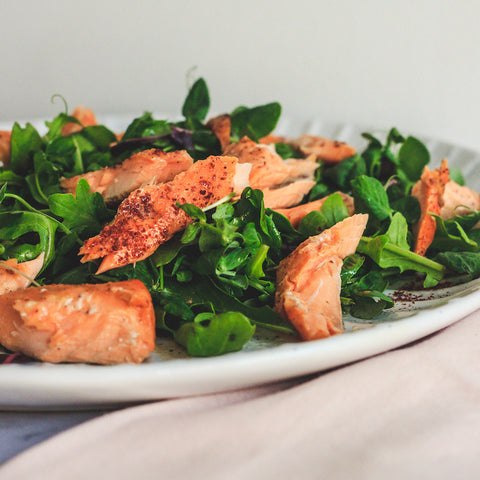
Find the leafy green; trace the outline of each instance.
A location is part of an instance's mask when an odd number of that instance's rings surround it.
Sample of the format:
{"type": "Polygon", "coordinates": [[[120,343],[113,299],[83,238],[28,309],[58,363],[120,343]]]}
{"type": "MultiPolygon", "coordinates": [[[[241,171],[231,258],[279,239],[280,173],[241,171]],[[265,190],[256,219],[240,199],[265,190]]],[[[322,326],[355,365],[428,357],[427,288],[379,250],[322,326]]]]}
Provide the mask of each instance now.
{"type": "Polygon", "coordinates": [[[204,120],[208,112],[210,105],[210,101],[208,89],[205,81],[203,78],[199,78],[192,86],[187,96],[182,108],[182,113],[186,119],[195,119],[200,121],[204,120]]]}
{"type": "Polygon", "coordinates": [[[245,344],[249,341],[255,332],[255,328],[245,316],[238,312],[226,312],[221,314],[205,313],[197,315],[194,320],[181,326],[175,333],[174,337],[177,342],[184,346],[189,354],[193,356],[212,356],[241,350],[245,344]]]}
{"type": "Polygon", "coordinates": [[[381,267],[385,269],[392,268],[398,269],[400,273],[409,270],[427,274],[423,285],[426,288],[434,286],[443,278],[445,271],[445,267],[439,263],[414,253],[391,242],[387,235],[381,235],[373,238],[363,237],[362,238],[356,251],[367,255],[381,267]]]}
{"type": "Polygon", "coordinates": [[[247,136],[256,141],[272,132],[276,126],[280,117],[281,111],[281,107],[278,101],[264,105],[251,108],[240,108],[231,113],[231,131],[232,141],[239,141],[243,136],[247,136]]]}
{"type": "Polygon", "coordinates": [[[88,183],[85,179],[81,179],[77,184],[76,195],[70,194],[54,194],[49,197],[49,206],[52,212],[63,219],[63,223],[70,229],[83,238],[87,238],[99,232],[103,225],[112,219],[112,212],[106,208],[102,195],[98,193],[89,193],[90,188],[88,183]]]}

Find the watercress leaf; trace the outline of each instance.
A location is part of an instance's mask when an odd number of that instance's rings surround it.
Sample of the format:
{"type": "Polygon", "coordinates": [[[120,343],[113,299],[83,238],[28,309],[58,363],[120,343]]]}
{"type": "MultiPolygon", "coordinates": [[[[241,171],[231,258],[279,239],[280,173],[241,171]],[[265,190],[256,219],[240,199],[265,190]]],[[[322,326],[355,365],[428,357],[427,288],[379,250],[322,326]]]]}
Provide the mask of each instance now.
{"type": "Polygon", "coordinates": [[[285,143],[280,142],[275,144],[275,150],[278,155],[283,159],[295,158],[296,154],[294,150],[293,150],[291,146],[285,143]]]}
{"type": "Polygon", "coordinates": [[[463,175],[460,169],[453,167],[449,168],[449,179],[454,181],[455,182],[459,185],[464,186],[465,184],[465,180],[463,175]]]}
{"type": "Polygon", "coordinates": [[[183,204],[176,202],[176,206],[180,208],[188,214],[192,219],[197,220],[204,223],[206,222],[206,216],[204,212],[198,207],[196,205],[187,203],[183,204]]]}
{"type": "Polygon", "coordinates": [[[312,211],[307,214],[300,222],[298,228],[299,233],[305,237],[313,236],[318,234],[324,229],[328,228],[329,221],[327,217],[323,212],[319,211],[312,211]]]}
{"type": "Polygon", "coordinates": [[[241,350],[246,343],[251,339],[255,331],[255,326],[250,323],[249,319],[239,312],[226,312],[218,315],[213,315],[207,319],[203,318],[193,322],[182,325],[175,333],[174,337],[177,342],[184,346],[189,354],[193,356],[213,356],[241,350]]]}
{"type": "Polygon", "coordinates": [[[201,281],[193,281],[188,284],[175,284],[170,287],[189,304],[212,304],[216,312],[222,312],[233,311],[242,313],[246,316],[258,326],[272,330],[289,334],[295,334],[293,327],[268,306],[257,307],[251,306],[229,295],[219,288],[207,277],[203,277],[201,281]]]}
{"type": "Polygon", "coordinates": [[[380,222],[392,216],[393,211],[390,207],[387,194],[382,184],[377,179],[363,175],[362,175],[357,178],[353,179],[351,183],[355,204],[355,211],[359,213],[367,213],[380,222]]]}
{"type": "Polygon", "coordinates": [[[265,276],[263,269],[263,265],[266,259],[269,250],[269,246],[262,244],[255,253],[249,260],[245,268],[245,271],[248,276],[254,278],[260,278],[265,276]]]}
{"type": "Polygon", "coordinates": [[[279,103],[275,102],[252,108],[246,108],[232,112],[231,117],[231,131],[232,141],[239,141],[243,136],[247,136],[253,140],[256,141],[272,132],[277,124],[281,114],[281,107],[279,103]]]}
{"type": "Polygon", "coordinates": [[[477,278],[480,274],[480,254],[472,252],[441,252],[434,259],[455,273],[467,275],[469,279],[477,278]]]}
{"type": "Polygon", "coordinates": [[[398,155],[398,160],[399,166],[403,171],[411,182],[415,182],[419,180],[424,168],[430,162],[430,154],[428,150],[422,142],[414,137],[410,136],[405,139],[405,140],[400,149],[398,155]]]}
{"type": "Polygon", "coordinates": [[[351,191],[351,180],[358,177],[366,174],[367,172],[365,161],[360,155],[357,154],[346,159],[332,167],[325,168],[323,172],[323,181],[329,185],[329,191],[332,192],[338,190],[347,193],[351,191]]]}
{"type": "MultiPolygon", "coordinates": [[[[183,244],[183,236],[181,239],[175,237],[169,241],[159,246],[151,257],[151,259],[155,266],[158,267],[165,265],[169,263],[175,258],[182,248],[183,244]]],[[[189,226],[201,226],[197,223],[196,224],[192,224],[189,226]]]]}
{"type": "Polygon", "coordinates": [[[210,99],[208,89],[205,80],[202,78],[198,78],[190,89],[188,93],[182,108],[182,113],[184,117],[188,119],[190,118],[202,121],[206,118],[210,105],[210,99]]]}

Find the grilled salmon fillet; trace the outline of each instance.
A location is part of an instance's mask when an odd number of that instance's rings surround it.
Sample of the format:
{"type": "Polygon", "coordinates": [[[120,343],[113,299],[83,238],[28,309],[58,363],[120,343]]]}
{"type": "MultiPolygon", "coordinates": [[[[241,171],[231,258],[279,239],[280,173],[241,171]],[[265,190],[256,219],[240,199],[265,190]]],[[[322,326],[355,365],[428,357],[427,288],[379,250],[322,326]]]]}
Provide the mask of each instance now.
{"type": "Polygon", "coordinates": [[[304,340],[310,340],[319,339],[343,332],[342,314],[340,297],[341,283],[340,274],[344,258],[354,253],[368,220],[368,215],[362,214],[357,214],[348,218],[315,236],[311,237],[298,246],[290,255],[280,262],[277,272],[274,309],[285,319],[291,322],[304,340]]]}
{"type": "Polygon", "coordinates": [[[313,135],[304,134],[298,138],[289,142],[294,147],[307,156],[313,154],[317,159],[322,160],[328,163],[337,163],[355,154],[357,149],[343,142],[333,140],[326,138],[313,135]]]}
{"type": "Polygon", "coordinates": [[[119,202],[134,190],[149,183],[156,184],[162,183],[172,180],[179,173],[188,169],[193,163],[192,157],[184,150],[175,151],[166,153],[159,149],[149,149],[134,154],[118,165],[72,177],[63,179],[60,185],[65,192],[75,194],[78,182],[83,178],[89,183],[91,192],[97,192],[101,194],[107,203],[119,202]]]}
{"type": "Polygon", "coordinates": [[[303,200],[304,196],[308,194],[315,184],[313,180],[304,179],[292,182],[286,185],[275,188],[265,188],[262,190],[264,195],[264,202],[265,208],[270,208],[276,210],[297,205],[303,200]]]}
{"type": "Polygon", "coordinates": [[[43,287],[33,287],[23,290],[0,295],[0,343],[9,350],[18,351],[38,360],[55,363],[64,362],[79,362],[103,364],[134,363],[141,363],[155,349],[155,320],[153,307],[150,295],[143,283],[138,280],[130,280],[122,282],[88,285],[50,285],[43,287]]]}
{"type": "Polygon", "coordinates": [[[9,259],[5,261],[0,261],[0,295],[10,292],[27,288],[36,277],[43,267],[45,254],[43,252],[36,258],[29,261],[18,263],[16,259],[9,259]]]}
{"type": "Polygon", "coordinates": [[[248,163],[252,165],[249,178],[249,183],[252,188],[257,189],[262,189],[271,188],[286,184],[296,180],[305,178],[312,179],[314,172],[318,165],[310,160],[295,159],[289,162],[285,162],[270,146],[257,143],[247,137],[243,137],[239,142],[231,144],[225,149],[224,155],[233,156],[238,158],[239,163],[248,163]]]}
{"type": "MultiPolygon", "coordinates": [[[[101,273],[110,269],[126,265],[145,259],[153,253],[159,245],[170,239],[175,233],[184,229],[192,220],[183,210],[176,206],[176,201],[181,204],[190,203],[203,208],[220,200],[234,191],[236,178],[237,158],[222,156],[210,156],[205,160],[194,163],[188,170],[177,175],[172,181],[159,185],[151,185],[135,190],[120,204],[115,219],[96,236],[87,240],[81,248],[82,262],[90,261],[99,258],[104,258],[97,272],[101,273]]],[[[240,191],[247,185],[241,185],[238,190],[240,191]]]]}
{"type": "Polygon", "coordinates": [[[413,186],[411,195],[416,197],[419,201],[421,210],[421,215],[419,221],[414,225],[413,230],[415,242],[414,247],[414,252],[423,256],[425,255],[434,238],[436,230],[436,222],[434,218],[431,214],[439,215],[442,210],[445,187],[449,181],[449,176],[448,161],[444,159],[439,168],[432,171],[425,167],[419,181],[413,186]]]}

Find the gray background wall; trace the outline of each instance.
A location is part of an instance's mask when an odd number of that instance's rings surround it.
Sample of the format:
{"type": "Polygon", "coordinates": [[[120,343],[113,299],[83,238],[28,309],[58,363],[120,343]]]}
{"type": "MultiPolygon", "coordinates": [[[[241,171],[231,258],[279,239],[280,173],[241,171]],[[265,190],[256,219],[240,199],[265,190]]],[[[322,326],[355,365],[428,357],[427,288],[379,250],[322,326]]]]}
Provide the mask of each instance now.
{"type": "Polygon", "coordinates": [[[437,137],[480,149],[478,112],[480,108],[480,27],[480,2],[464,0],[450,1],[441,0],[285,1],[245,0],[234,2],[215,0],[196,1],[112,0],[0,1],[0,121],[54,114],[62,107],[49,101],[52,94],[61,93],[71,106],[85,104],[100,113],[140,112],[150,110],[178,113],[187,89],[186,72],[196,65],[196,74],[205,77],[210,88],[214,111],[226,111],[240,104],[253,105],[275,100],[282,103],[285,114],[305,118],[315,116],[331,122],[352,122],[386,128],[395,125],[403,130],[437,137]]]}

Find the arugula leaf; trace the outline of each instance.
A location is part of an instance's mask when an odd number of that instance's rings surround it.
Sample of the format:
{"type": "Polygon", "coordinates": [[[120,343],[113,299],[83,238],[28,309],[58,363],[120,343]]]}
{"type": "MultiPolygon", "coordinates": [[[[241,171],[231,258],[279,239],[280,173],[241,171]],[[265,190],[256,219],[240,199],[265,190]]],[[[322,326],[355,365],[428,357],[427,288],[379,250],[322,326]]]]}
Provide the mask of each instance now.
{"type": "Polygon", "coordinates": [[[358,252],[367,255],[381,267],[385,269],[392,268],[398,268],[401,273],[407,270],[411,270],[427,274],[424,282],[424,288],[434,287],[443,278],[445,271],[445,267],[439,263],[414,253],[406,249],[392,243],[386,235],[382,235],[372,238],[362,237],[357,248],[358,252]]]}
{"type": "Polygon", "coordinates": [[[27,211],[0,212],[0,240],[10,242],[5,249],[5,255],[9,258],[13,257],[20,261],[24,261],[31,260],[37,257],[41,252],[45,252],[45,259],[43,269],[52,261],[55,251],[55,233],[57,229],[57,223],[45,215],[39,213],[27,211]],[[32,233],[37,233],[39,242],[34,245],[30,244],[26,238],[22,243],[14,242],[14,241],[32,233]]]}
{"type": "Polygon", "coordinates": [[[221,314],[205,313],[197,315],[194,320],[181,326],[174,334],[174,339],[179,343],[184,346],[189,354],[193,356],[213,356],[241,350],[246,343],[251,339],[255,330],[255,326],[250,323],[249,319],[242,314],[237,312],[226,312],[221,314]]]}
{"type": "Polygon", "coordinates": [[[76,197],[72,194],[54,194],[49,197],[48,201],[50,209],[54,214],[62,218],[64,224],[82,238],[87,238],[98,233],[105,224],[112,219],[112,212],[106,208],[102,195],[96,192],[89,193],[90,188],[88,182],[84,179],[80,179],[77,185],[76,192],[76,197]]]}
{"type": "Polygon", "coordinates": [[[9,167],[14,173],[21,175],[26,173],[31,168],[35,151],[39,150],[43,145],[43,140],[35,128],[29,123],[23,128],[17,123],[15,123],[12,129],[11,140],[11,157],[9,167]]]}
{"type": "Polygon", "coordinates": [[[479,246],[476,241],[471,240],[459,222],[453,221],[445,222],[441,217],[434,215],[436,223],[435,237],[429,248],[429,252],[432,251],[442,252],[447,251],[462,251],[479,252],[479,246]]]}

